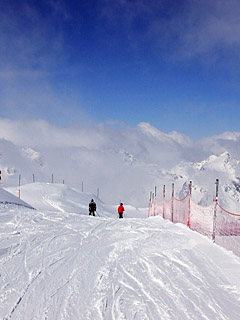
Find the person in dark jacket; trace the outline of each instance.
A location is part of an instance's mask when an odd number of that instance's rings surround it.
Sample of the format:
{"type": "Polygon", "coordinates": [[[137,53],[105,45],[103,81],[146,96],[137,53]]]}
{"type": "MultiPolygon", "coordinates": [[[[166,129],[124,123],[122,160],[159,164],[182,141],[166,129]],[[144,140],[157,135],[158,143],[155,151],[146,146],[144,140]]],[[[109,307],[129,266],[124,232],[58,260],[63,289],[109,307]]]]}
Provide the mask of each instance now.
{"type": "Polygon", "coordinates": [[[95,216],[96,208],[96,204],[92,198],[91,201],[89,204],[89,215],[91,215],[95,216]]]}
{"type": "Polygon", "coordinates": [[[122,204],[121,202],[118,208],[119,218],[123,218],[123,213],[125,210],[123,206],[123,202],[122,204]]]}

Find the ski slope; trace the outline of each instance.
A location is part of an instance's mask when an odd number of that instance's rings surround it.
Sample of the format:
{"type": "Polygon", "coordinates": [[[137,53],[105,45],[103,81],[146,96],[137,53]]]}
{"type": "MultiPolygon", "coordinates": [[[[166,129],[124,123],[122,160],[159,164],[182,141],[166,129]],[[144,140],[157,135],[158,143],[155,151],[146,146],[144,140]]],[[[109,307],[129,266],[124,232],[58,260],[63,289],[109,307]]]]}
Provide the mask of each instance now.
{"type": "Polygon", "coordinates": [[[0,189],[0,204],[13,204],[30,208],[31,209],[35,209],[32,206],[20,199],[13,194],[12,194],[1,188],[0,189]]]}
{"type": "MultiPolygon", "coordinates": [[[[174,224],[159,217],[144,219],[147,215],[147,210],[125,206],[126,210],[125,219],[117,220],[116,205],[106,205],[96,198],[99,217],[88,216],[88,203],[93,195],[83,193],[63,185],[31,184],[23,187],[21,191],[24,201],[36,208],[36,210],[9,204],[0,204],[0,319],[53,320],[88,320],[137,319],[142,320],[177,319],[181,320],[220,319],[238,320],[240,312],[240,280],[239,276],[240,258],[213,243],[208,239],[188,229],[184,225],[174,224]]],[[[14,194],[18,189],[7,189],[14,194]]]]}

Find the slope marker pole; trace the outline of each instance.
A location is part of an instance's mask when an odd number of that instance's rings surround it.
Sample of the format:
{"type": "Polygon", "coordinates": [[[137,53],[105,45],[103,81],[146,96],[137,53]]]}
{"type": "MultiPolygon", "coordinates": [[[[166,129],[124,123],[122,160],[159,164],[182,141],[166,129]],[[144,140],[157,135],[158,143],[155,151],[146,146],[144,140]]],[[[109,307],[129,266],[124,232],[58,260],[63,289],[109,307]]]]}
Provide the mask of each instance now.
{"type": "Polygon", "coordinates": [[[216,179],[215,186],[216,184],[215,199],[214,213],[213,218],[213,226],[212,239],[215,244],[216,230],[216,226],[217,210],[218,199],[219,183],[219,179],[216,179]]]}
{"type": "Polygon", "coordinates": [[[165,218],[165,184],[163,187],[163,218],[165,218]]]}

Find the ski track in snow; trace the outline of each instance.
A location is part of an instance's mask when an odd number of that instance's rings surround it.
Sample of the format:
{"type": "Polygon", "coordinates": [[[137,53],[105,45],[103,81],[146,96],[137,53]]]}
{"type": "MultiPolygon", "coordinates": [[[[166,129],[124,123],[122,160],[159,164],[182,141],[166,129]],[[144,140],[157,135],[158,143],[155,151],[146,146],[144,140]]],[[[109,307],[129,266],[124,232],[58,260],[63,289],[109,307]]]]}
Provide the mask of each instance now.
{"type": "Polygon", "coordinates": [[[187,229],[183,226],[175,225],[160,218],[140,219],[122,219],[99,217],[91,217],[73,213],[33,211],[25,208],[1,207],[0,212],[1,233],[0,246],[0,318],[7,320],[12,319],[43,320],[73,320],[77,319],[92,320],[116,320],[129,319],[148,320],[161,319],[198,320],[202,319],[235,320],[239,319],[240,309],[240,282],[233,283],[227,278],[222,259],[230,259],[229,269],[240,267],[240,258],[213,244],[206,238],[187,229]]]}

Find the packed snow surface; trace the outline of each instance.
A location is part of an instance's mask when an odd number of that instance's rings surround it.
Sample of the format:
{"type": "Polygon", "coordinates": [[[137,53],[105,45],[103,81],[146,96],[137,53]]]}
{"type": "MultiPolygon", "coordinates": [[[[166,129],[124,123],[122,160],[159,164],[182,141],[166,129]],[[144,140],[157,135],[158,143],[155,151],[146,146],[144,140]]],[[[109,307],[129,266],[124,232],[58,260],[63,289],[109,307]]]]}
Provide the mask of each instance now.
{"type": "MultiPolygon", "coordinates": [[[[68,320],[134,319],[145,320],[173,319],[186,320],[239,319],[240,309],[240,280],[239,276],[240,258],[213,243],[205,237],[188,229],[185,225],[174,224],[159,217],[147,218],[147,209],[136,209],[127,205],[124,219],[117,219],[117,206],[106,205],[90,194],[85,194],[62,185],[31,184],[21,188],[23,199],[38,210],[32,210],[28,208],[9,204],[0,204],[0,319],[31,319],[68,320]],[[88,216],[88,203],[92,197],[97,201],[97,217],[88,216]]],[[[17,190],[10,190],[14,194],[17,190]]]]}

